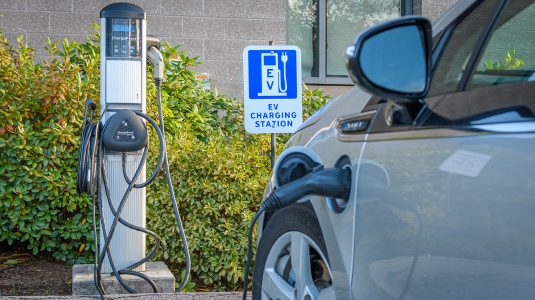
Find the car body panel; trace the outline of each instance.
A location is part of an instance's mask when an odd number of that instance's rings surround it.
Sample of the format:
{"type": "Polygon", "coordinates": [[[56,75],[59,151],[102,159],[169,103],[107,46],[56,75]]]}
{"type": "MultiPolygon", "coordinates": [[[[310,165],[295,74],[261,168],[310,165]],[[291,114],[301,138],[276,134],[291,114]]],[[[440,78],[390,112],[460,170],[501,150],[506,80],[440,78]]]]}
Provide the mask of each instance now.
{"type": "MultiPolygon", "coordinates": [[[[285,146],[285,151],[292,149],[299,151],[299,147],[307,147],[322,157],[321,162],[325,167],[332,166],[340,157],[339,151],[344,152],[351,160],[352,181],[356,183],[356,175],[358,171],[361,151],[366,135],[352,135],[344,139],[337,130],[337,120],[346,116],[359,115],[374,96],[355,85],[350,91],[332,100],[323,108],[304,122],[302,126],[291,137],[285,146]],[[336,144],[332,144],[332,140],[337,140],[336,144]],[[339,112],[344,112],[342,117],[339,112]]],[[[349,237],[354,237],[356,207],[354,202],[349,202],[345,210],[341,213],[336,213],[329,205],[328,201],[313,196],[308,198],[304,201],[310,201],[316,214],[325,239],[337,299],[347,299],[351,297],[350,289],[352,280],[353,257],[347,254],[353,252],[354,239],[349,237]]],[[[275,185],[273,176],[265,189],[264,196],[268,194],[275,185]]],[[[450,14],[450,19],[459,14],[457,9],[450,14]]],[[[260,229],[264,227],[264,216],[259,221],[260,229]]],[[[351,199],[355,198],[356,191],[354,188],[351,192],[351,199]]],[[[261,229],[257,236],[261,237],[261,229]]]]}
{"type": "MultiPolygon", "coordinates": [[[[328,199],[319,197],[311,197],[310,201],[316,213],[323,235],[326,246],[337,299],[344,299],[349,297],[350,291],[352,256],[347,254],[353,251],[355,220],[354,210],[355,201],[350,201],[342,212],[336,212],[331,205],[328,199]]],[[[336,140],[338,132],[336,127],[332,126],[319,131],[309,142],[306,146],[322,157],[322,164],[326,167],[333,167],[338,160],[345,154],[351,160],[352,181],[356,180],[357,169],[363,143],[348,143],[336,140]]],[[[354,194],[355,190],[350,191],[354,194]]]]}
{"type": "Polygon", "coordinates": [[[501,134],[459,130],[459,137],[451,137],[451,132],[443,133],[436,129],[437,138],[386,139],[366,143],[362,159],[373,161],[384,167],[390,180],[388,185],[361,171],[358,178],[354,272],[352,286],[352,299],[399,299],[402,294],[408,299],[531,299],[535,292],[535,239],[533,234],[535,205],[535,133],[501,134]],[[415,254],[417,258],[412,275],[411,271],[415,254]],[[422,221],[418,224],[416,213],[422,221]]]}
{"type": "Polygon", "coordinates": [[[310,141],[317,132],[332,125],[335,120],[340,117],[340,112],[347,112],[344,114],[349,114],[361,112],[372,96],[359,87],[355,86],[344,94],[332,100],[322,109],[317,113],[310,117],[296,133],[294,133],[286,145],[285,148],[296,146],[303,146],[310,141]]]}

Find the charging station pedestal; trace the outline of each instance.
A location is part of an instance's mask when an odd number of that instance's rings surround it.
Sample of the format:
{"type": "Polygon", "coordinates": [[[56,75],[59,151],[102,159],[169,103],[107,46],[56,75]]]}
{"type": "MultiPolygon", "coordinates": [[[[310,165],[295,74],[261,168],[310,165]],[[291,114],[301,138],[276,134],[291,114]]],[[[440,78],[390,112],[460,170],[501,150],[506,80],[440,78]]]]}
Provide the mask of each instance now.
{"type": "MultiPolygon", "coordinates": [[[[101,59],[100,74],[100,112],[104,114],[102,118],[104,123],[116,110],[123,109],[146,111],[146,29],[145,10],[135,5],[127,3],[114,3],[103,8],[100,13],[101,21],[101,46],[100,55],[101,59]]],[[[142,259],[146,255],[145,234],[130,229],[119,223],[110,245],[111,252],[116,269],[122,269],[142,259]]],[[[109,188],[113,205],[117,208],[128,185],[123,176],[122,167],[121,153],[107,152],[104,157],[104,161],[109,188]]],[[[146,188],[134,188],[130,194],[121,216],[125,220],[135,226],[146,227],[146,188]]],[[[99,182],[104,215],[100,218],[105,220],[106,228],[108,232],[114,217],[108,205],[102,182],[99,182]]],[[[138,155],[130,153],[127,158],[126,167],[127,173],[131,177],[139,165],[141,158],[141,151],[138,155]]],[[[103,274],[113,272],[107,256],[102,269],[103,274]]],[[[142,184],[146,179],[145,168],[143,168],[137,182],[142,184]]],[[[101,230],[99,245],[102,251],[104,237],[101,230]]],[[[145,271],[145,263],[138,267],[133,271],[145,271]]]]}
{"type": "MultiPolygon", "coordinates": [[[[124,109],[146,112],[146,27],[145,12],[141,7],[128,3],[113,3],[101,9],[100,96],[100,109],[102,125],[117,111],[124,109]]],[[[125,268],[144,258],[146,253],[146,234],[128,228],[118,223],[109,248],[117,271],[125,268]]],[[[128,186],[123,174],[122,159],[121,153],[106,152],[103,157],[112,204],[117,209],[128,186]]],[[[120,215],[124,220],[136,226],[146,227],[146,188],[133,188],[120,215]]],[[[156,283],[160,292],[174,292],[175,278],[163,262],[147,262],[131,270],[142,272],[156,283]]],[[[94,265],[88,264],[73,266],[72,291],[74,295],[96,295],[97,290],[94,284],[94,265]]],[[[128,293],[111,274],[112,269],[107,255],[102,266],[102,282],[108,294],[128,293]]],[[[101,179],[99,183],[99,192],[102,200],[103,214],[100,218],[101,222],[105,222],[108,233],[115,216],[111,212],[101,179]]],[[[139,292],[151,293],[152,289],[145,281],[138,277],[130,275],[122,275],[123,280],[139,292]]],[[[126,162],[126,172],[131,179],[141,160],[142,150],[137,153],[129,153],[126,162]]],[[[144,166],[136,183],[146,182],[146,171],[144,166]]],[[[100,229],[99,246],[102,252],[104,237],[100,229]]]]}

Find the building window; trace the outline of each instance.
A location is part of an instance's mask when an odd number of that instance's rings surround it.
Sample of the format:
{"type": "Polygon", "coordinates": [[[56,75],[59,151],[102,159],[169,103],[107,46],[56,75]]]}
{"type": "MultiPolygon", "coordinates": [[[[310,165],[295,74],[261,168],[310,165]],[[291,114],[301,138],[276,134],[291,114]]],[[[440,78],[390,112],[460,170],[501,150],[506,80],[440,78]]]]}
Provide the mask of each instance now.
{"type": "Polygon", "coordinates": [[[358,33],[370,26],[386,20],[393,19],[406,14],[412,14],[412,0],[288,0],[287,13],[287,43],[299,46],[302,52],[302,69],[303,79],[306,83],[319,84],[352,84],[347,75],[344,56],[346,48],[353,43],[358,33]]]}

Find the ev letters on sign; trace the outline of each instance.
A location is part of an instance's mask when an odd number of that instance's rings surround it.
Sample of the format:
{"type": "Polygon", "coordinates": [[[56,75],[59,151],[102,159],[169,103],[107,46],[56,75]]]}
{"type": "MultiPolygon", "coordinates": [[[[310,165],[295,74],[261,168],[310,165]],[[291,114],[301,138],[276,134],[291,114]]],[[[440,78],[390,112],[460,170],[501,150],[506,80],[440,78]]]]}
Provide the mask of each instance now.
{"type": "Polygon", "coordinates": [[[299,48],[295,46],[248,46],[243,50],[244,76],[244,86],[245,130],[250,133],[294,133],[302,123],[302,97],[301,74],[301,53],[299,48]]]}

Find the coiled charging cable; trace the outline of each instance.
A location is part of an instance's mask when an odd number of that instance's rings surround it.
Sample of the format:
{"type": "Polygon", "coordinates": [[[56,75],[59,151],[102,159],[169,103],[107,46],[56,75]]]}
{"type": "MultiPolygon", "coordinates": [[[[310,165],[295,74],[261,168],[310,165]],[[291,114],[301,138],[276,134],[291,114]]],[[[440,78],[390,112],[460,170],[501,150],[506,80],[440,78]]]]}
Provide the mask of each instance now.
{"type": "MultiPolygon", "coordinates": [[[[122,166],[123,176],[128,186],[117,208],[113,205],[107,180],[104,159],[105,147],[101,133],[105,131],[109,123],[105,123],[101,130],[101,124],[93,121],[93,115],[97,105],[92,101],[87,99],[85,110],[81,141],[77,179],[77,192],[92,195],[93,209],[92,213],[94,229],[95,253],[94,281],[101,298],[106,294],[102,281],[102,265],[107,255],[114,275],[120,284],[130,293],[138,292],[126,284],[121,276],[125,274],[139,277],[146,281],[152,288],[154,292],[158,292],[156,285],[147,275],[132,270],[153,258],[160,246],[160,239],[154,232],[130,223],[121,218],[121,213],[128,199],[129,195],[134,188],[144,188],[154,181],[163,166],[174,213],[183,247],[186,267],[185,274],[177,291],[183,290],[188,280],[191,266],[188,245],[174,192],[166,150],[164,124],[161,99],[161,79],[155,79],[157,95],[159,119],[160,125],[147,115],[141,112],[134,112],[137,116],[147,121],[155,130],[158,136],[160,147],[160,153],[157,166],[149,179],[142,183],[136,182],[145,164],[148,151],[148,144],[144,147],[140,162],[133,176],[129,179],[126,169],[126,152],[122,152],[122,166]],[[118,222],[131,229],[147,234],[153,238],[155,244],[153,249],[144,258],[125,268],[117,270],[111,254],[110,243],[113,237],[118,222]],[[108,233],[103,216],[103,196],[106,197],[107,203],[114,218],[108,233]],[[99,251],[96,223],[96,210],[97,204],[101,218],[101,227],[104,244],[100,253],[99,251]],[[105,191],[98,191],[97,184],[102,183],[105,191]]],[[[107,106],[101,115],[101,120],[107,111],[107,106]]]]}

